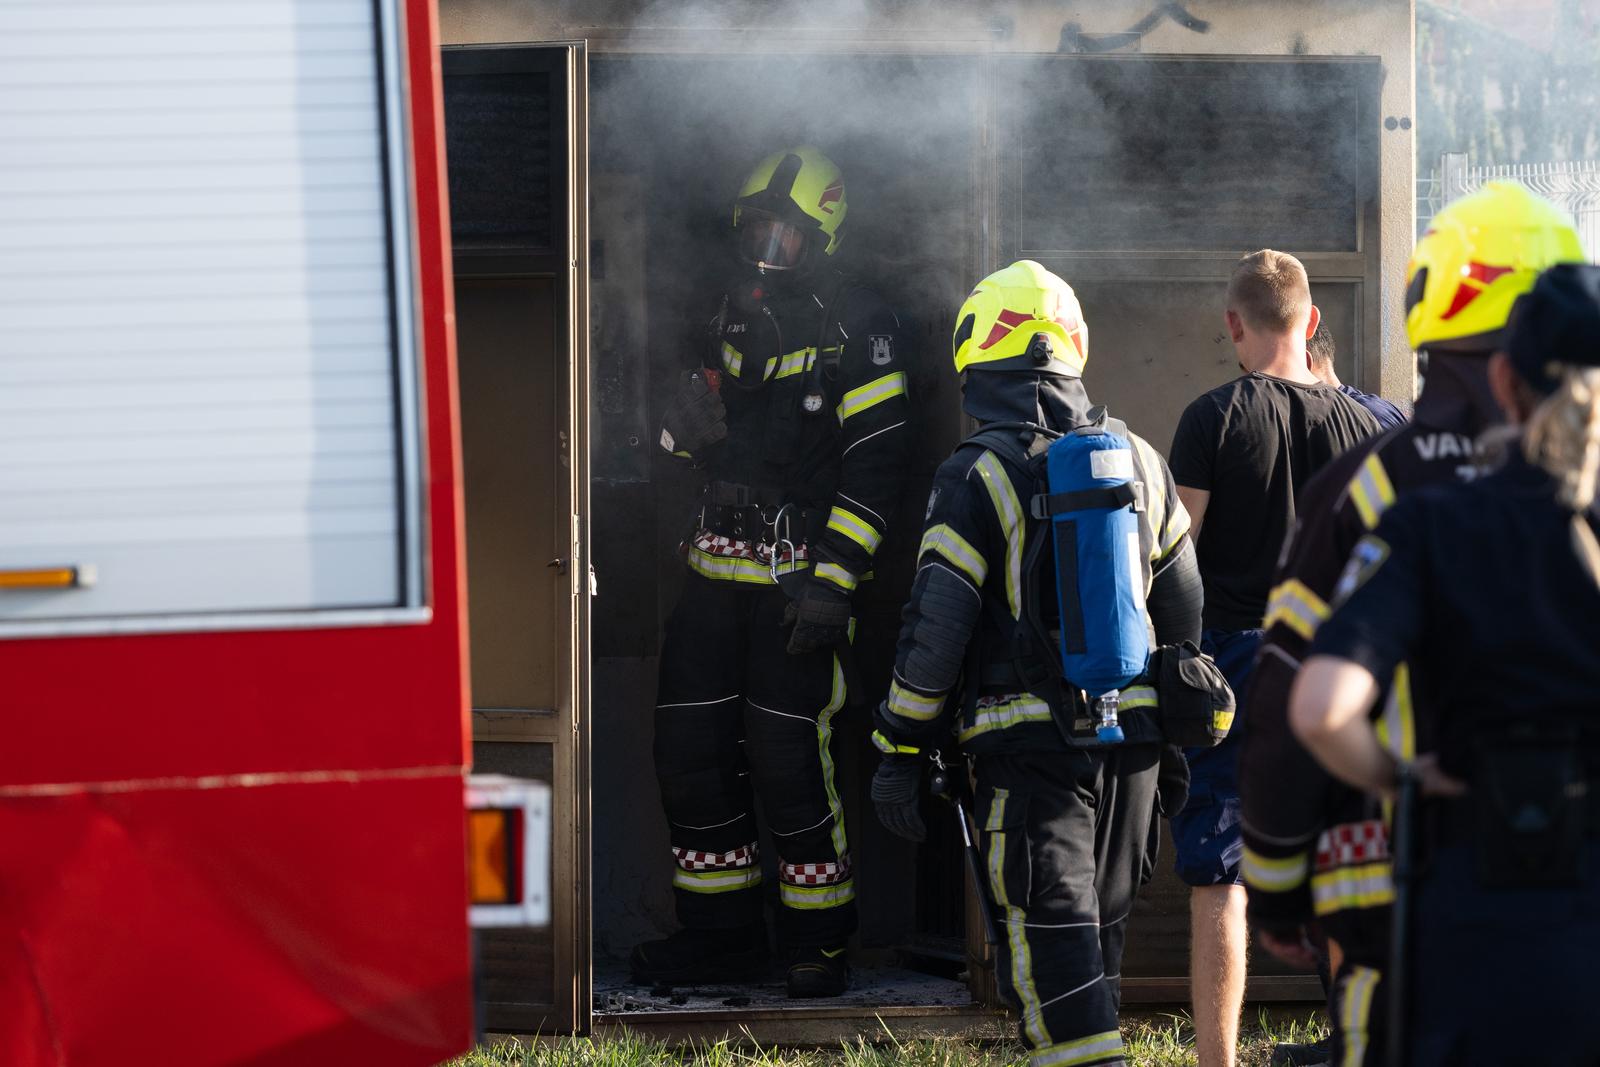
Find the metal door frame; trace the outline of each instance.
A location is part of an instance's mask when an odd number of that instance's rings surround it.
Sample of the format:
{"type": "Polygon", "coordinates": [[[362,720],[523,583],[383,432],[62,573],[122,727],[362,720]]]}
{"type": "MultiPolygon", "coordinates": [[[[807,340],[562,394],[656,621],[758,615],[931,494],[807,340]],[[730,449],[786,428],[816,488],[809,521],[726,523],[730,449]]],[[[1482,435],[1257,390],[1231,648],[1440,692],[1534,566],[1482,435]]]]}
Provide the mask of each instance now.
{"type": "Polygon", "coordinates": [[[552,247],[461,248],[454,251],[455,279],[550,277],[557,283],[558,328],[565,343],[565,360],[558,363],[557,408],[561,443],[557,484],[567,481],[566,506],[552,508],[553,544],[566,545],[568,614],[560,629],[558,705],[553,716],[475,709],[472,715],[473,740],[549,744],[553,754],[552,884],[554,1004],[501,1005],[490,1026],[530,1033],[587,1032],[591,1022],[590,789],[589,711],[591,691],[590,661],[589,432],[588,159],[587,45],[579,42],[446,46],[442,51],[443,74],[547,72],[561,84],[562,93],[552,93],[551,138],[566,157],[553,176],[552,247]]]}

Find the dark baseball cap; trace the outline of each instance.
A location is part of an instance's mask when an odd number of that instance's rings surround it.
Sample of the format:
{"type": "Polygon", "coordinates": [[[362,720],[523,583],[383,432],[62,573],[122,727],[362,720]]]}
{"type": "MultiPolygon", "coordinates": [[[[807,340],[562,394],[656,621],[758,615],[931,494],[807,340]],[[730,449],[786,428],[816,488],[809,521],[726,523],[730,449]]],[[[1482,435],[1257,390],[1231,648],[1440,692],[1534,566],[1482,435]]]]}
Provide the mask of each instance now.
{"type": "Polygon", "coordinates": [[[1560,264],[1542,271],[1531,290],[1519,299],[1513,311],[1504,350],[1521,377],[1533,387],[1548,395],[1560,384],[1555,365],[1600,366],[1600,264],[1560,264]]]}

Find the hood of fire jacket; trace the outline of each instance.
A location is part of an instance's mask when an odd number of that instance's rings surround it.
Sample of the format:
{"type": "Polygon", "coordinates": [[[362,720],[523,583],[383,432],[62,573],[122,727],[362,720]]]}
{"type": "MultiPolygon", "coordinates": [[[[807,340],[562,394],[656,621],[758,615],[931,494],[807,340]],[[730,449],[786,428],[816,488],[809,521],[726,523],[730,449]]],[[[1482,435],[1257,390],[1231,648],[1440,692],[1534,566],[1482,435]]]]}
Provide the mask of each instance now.
{"type": "Polygon", "coordinates": [[[1475,437],[1487,429],[1504,422],[1504,416],[1493,397],[1488,378],[1488,353],[1428,352],[1425,359],[1418,360],[1422,388],[1414,404],[1414,417],[1422,425],[1475,437]]]}
{"type": "Polygon", "coordinates": [[[986,371],[974,368],[967,371],[963,383],[963,411],[983,425],[1004,422],[1023,422],[1046,426],[1057,431],[1064,431],[1091,422],[1090,413],[1093,406],[1080,379],[1041,374],[1020,373],[1016,371],[986,371]]]}

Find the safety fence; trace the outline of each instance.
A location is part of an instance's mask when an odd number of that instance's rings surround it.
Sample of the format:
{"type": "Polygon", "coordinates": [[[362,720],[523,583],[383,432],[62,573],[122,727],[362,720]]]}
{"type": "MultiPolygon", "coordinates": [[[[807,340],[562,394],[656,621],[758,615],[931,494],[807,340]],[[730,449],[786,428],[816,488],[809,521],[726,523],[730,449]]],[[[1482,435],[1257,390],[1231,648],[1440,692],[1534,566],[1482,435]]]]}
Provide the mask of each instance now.
{"type": "Polygon", "coordinates": [[[1594,160],[1550,163],[1468,167],[1466,154],[1446,154],[1428,176],[1417,181],[1417,207],[1418,235],[1422,233],[1435,213],[1447,203],[1478,188],[1487,181],[1499,179],[1515,181],[1555,202],[1574,216],[1585,248],[1592,258],[1600,254],[1600,161],[1594,160]]]}

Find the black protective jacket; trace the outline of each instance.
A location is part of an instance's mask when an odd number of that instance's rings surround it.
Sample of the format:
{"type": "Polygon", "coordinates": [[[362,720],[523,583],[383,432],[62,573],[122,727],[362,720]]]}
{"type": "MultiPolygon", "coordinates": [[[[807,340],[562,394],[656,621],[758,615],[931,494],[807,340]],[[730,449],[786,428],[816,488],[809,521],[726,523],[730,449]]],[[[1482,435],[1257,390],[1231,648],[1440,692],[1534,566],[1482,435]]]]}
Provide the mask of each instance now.
{"type": "MultiPolygon", "coordinates": [[[[810,530],[789,529],[789,537],[809,539],[809,561],[817,576],[851,592],[869,571],[902,489],[911,447],[908,347],[898,317],[875,293],[830,270],[786,295],[753,298],[749,286],[725,298],[713,325],[713,342],[704,364],[720,373],[720,392],[727,409],[728,438],[694,459],[703,461],[717,498],[707,497],[713,508],[740,499],[769,510],[786,503],[816,514],[810,530]]],[[[766,567],[710,541],[703,529],[688,550],[689,566],[707,577],[760,584],[769,581],[766,567]]]]}
{"type": "MultiPolygon", "coordinates": [[[[1397,498],[1423,486],[1472,478],[1477,472],[1476,437],[1492,420],[1481,356],[1433,356],[1431,377],[1411,423],[1362,443],[1337,457],[1307,485],[1299,500],[1298,521],[1279,562],[1265,620],[1266,633],[1244,702],[1251,718],[1239,761],[1245,849],[1243,866],[1252,920],[1279,929],[1319,919],[1346,949],[1383,966],[1394,887],[1380,805],[1329,776],[1293,736],[1288,725],[1288,699],[1293,680],[1358,545],[1397,498]]],[[[1428,747],[1418,734],[1427,728],[1409,672],[1402,663],[1378,707],[1378,729],[1396,754],[1408,759],[1428,747]]]]}
{"type": "MultiPolygon", "coordinates": [[[[1014,625],[1023,612],[1023,552],[1030,526],[1029,501],[1039,489],[1025,469],[977,443],[960,446],[936,473],[919,550],[918,567],[907,606],[888,698],[876,715],[879,748],[937,747],[953,732],[967,752],[1027,752],[1068,747],[1047,700],[1006,676],[1013,659],[1014,625]]],[[[1199,627],[1199,581],[1186,535],[1189,523],[1162,457],[1140,437],[1130,434],[1139,478],[1145,483],[1146,510],[1140,515],[1146,589],[1154,602],[1153,584],[1187,590],[1191,603],[1172,617],[1187,618],[1187,633],[1156,633],[1163,642],[1194,636],[1199,627]]],[[[1091,407],[1080,380],[1022,373],[972,371],[964,387],[964,409],[982,425],[1009,422],[1031,423],[1062,432],[1092,422],[1091,407]]],[[[1155,698],[1146,686],[1142,695],[1124,692],[1125,707],[1155,698]]]]}

